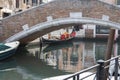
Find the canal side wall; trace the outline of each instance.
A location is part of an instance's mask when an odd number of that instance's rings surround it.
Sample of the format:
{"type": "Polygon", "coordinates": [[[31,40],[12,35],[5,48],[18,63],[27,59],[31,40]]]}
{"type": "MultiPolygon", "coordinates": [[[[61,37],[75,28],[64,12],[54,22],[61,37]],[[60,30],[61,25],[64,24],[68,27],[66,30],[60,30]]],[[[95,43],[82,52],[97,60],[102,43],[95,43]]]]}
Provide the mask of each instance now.
{"type": "MultiPolygon", "coordinates": [[[[102,16],[105,15],[109,16],[109,20],[115,22],[120,23],[120,8],[117,7],[100,1],[96,0],[59,0],[61,1],[57,0],[59,1],[53,1],[49,3],[40,5],[41,6],[34,7],[25,11],[17,13],[17,14],[10,16],[1,20],[0,27],[0,41],[3,41],[13,35],[21,31],[26,30],[35,25],[39,23],[46,22],[48,18],[49,20],[51,16],[52,19],[65,18],[70,17],[70,13],[75,13],[80,12],[82,13],[82,17],[88,17],[93,18],[102,19],[102,16]]],[[[22,40],[25,41],[30,41],[36,39],[38,36],[39,38],[39,33],[35,33],[34,35],[29,36],[22,40]]]]}

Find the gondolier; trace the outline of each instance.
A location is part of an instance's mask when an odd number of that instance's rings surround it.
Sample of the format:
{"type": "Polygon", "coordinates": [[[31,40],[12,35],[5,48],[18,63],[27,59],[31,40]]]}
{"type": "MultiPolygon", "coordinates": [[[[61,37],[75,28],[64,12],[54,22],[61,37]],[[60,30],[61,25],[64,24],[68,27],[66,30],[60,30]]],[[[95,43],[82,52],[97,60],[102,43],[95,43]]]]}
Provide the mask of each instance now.
{"type": "Polygon", "coordinates": [[[75,37],[76,35],[76,33],[74,29],[73,28],[72,34],[71,32],[70,37],[75,37]]]}

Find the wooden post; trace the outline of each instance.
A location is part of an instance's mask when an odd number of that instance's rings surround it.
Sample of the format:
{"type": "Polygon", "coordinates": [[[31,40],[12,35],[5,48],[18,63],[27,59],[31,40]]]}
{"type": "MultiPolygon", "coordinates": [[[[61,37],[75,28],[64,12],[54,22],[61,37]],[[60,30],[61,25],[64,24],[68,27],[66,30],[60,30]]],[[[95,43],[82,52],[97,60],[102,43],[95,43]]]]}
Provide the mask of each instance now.
{"type": "Polygon", "coordinates": [[[115,30],[116,29],[111,29],[110,32],[108,39],[107,48],[105,58],[105,60],[107,60],[111,58],[112,50],[114,42],[115,30]]]}
{"type": "MultiPolygon", "coordinates": [[[[113,46],[114,42],[115,30],[116,29],[110,29],[110,33],[108,39],[107,48],[105,56],[105,60],[111,59],[112,51],[113,46]]],[[[106,71],[106,73],[105,80],[107,80],[108,74],[109,67],[106,71]]],[[[105,64],[106,66],[110,64],[110,62],[105,64]]]]}

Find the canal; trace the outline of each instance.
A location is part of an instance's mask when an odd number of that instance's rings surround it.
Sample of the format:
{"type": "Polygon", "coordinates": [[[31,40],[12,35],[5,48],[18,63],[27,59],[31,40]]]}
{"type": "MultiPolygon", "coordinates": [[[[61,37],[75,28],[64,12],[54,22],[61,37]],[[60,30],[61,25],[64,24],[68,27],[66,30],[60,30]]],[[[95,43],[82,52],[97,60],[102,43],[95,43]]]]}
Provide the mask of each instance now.
{"type": "MultiPolygon", "coordinates": [[[[96,64],[97,60],[102,59],[104,59],[107,43],[108,42],[90,42],[84,41],[86,42],[80,41],[71,41],[73,42],[68,42],[59,44],[59,43],[47,45],[45,45],[42,47],[41,48],[39,43],[29,44],[27,46],[23,47],[19,47],[15,55],[3,61],[0,61],[0,80],[41,80],[45,78],[52,77],[56,76],[69,74],[74,73],[83,69],[87,68],[96,64]]],[[[120,45],[119,43],[115,43],[113,49],[114,47],[113,53],[112,51],[112,56],[115,56],[120,54],[120,45]]]]}

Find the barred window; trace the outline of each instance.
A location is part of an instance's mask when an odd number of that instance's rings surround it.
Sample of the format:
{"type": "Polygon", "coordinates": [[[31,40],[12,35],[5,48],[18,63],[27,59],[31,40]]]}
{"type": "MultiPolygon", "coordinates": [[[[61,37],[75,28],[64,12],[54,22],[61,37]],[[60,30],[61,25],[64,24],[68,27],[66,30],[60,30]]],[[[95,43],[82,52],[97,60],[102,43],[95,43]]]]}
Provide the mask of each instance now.
{"type": "Polygon", "coordinates": [[[32,5],[35,6],[37,5],[38,1],[36,0],[32,0],[32,5]]]}
{"type": "Polygon", "coordinates": [[[16,0],[16,8],[19,8],[19,0],[16,0]]]}

